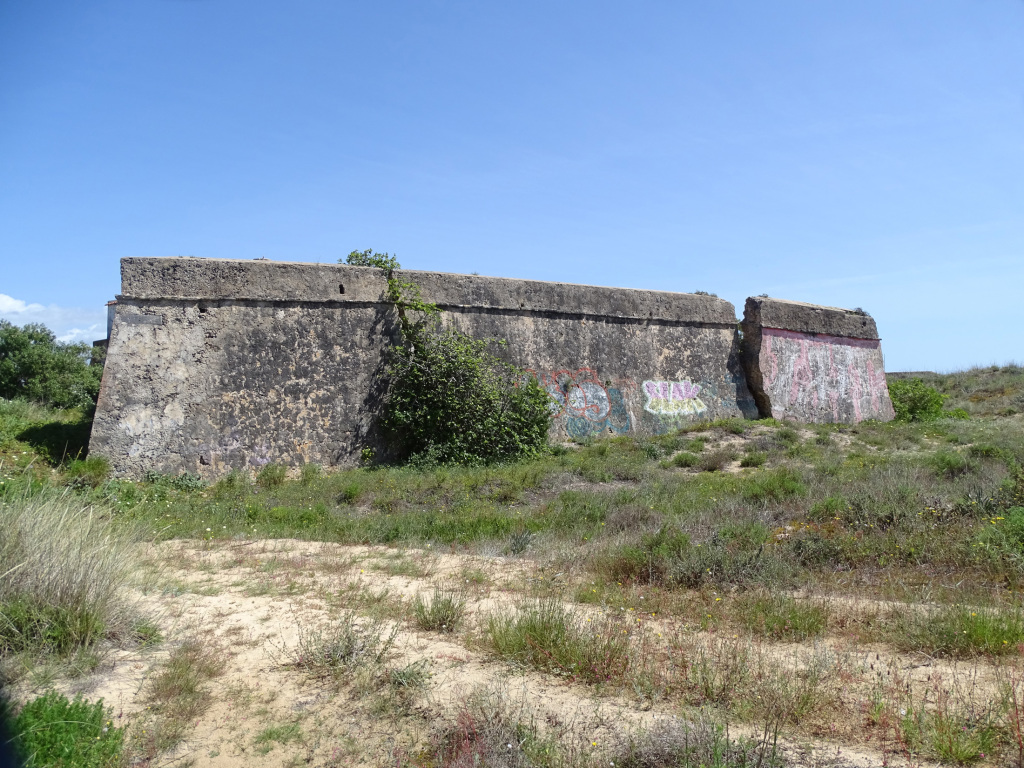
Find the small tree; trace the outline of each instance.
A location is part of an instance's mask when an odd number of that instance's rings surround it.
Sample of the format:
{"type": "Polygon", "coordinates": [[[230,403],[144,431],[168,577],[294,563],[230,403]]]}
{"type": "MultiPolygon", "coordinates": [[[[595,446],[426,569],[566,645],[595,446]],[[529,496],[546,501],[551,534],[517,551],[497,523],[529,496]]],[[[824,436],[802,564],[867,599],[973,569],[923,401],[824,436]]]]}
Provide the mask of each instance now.
{"type": "Polygon", "coordinates": [[[399,456],[430,462],[472,464],[512,459],[536,453],[545,445],[549,423],[549,397],[534,378],[499,357],[492,348],[503,343],[490,339],[475,339],[459,331],[441,327],[438,307],[423,301],[417,285],[403,281],[394,273],[401,267],[394,256],[366,251],[353,251],[345,261],[350,265],[379,267],[384,271],[388,286],[386,297],[398,312],[401,340],[390,352],[386,369],[387,385],[381,424],[399,456]]]}
{"type": "Polygon", "coordinates": [[[102,370],[100,366],[89,366],[91,351],[89,345],[58,342],[52,331],[40,324],[30,324],[20,328],[7,321],[0,320],[0,397],[8,399],[27,399],[62,408],[79,407],[88,409],[94,406],[98,394],[102,370]]]}

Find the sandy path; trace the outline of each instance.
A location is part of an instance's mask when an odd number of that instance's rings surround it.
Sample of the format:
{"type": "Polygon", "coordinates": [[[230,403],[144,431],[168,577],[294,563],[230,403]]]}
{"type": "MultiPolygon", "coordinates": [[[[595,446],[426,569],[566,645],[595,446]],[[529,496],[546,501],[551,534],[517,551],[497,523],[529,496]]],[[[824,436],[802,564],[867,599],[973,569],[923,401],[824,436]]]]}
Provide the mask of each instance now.
{"type": "MultiPolygon", "coordinates": [[[[167,639],[153,650],[113,652],[95,673],[60,686],[106,700],[121,723],[145,724],[148,718],[147,681],[167,659],[171,649],[188,638],[198,638],[226,661],[223,673],[209,684],[213,701],[176,748],[151,764],[231,767],[297,765],[395,765],[398,756],[413,757],[426,746],[432,729],[451,716],[474,689],[500,690],[510,700],[525,701],[540,722],[566,740],[602,749],[633,728],[648,727],[659,719],[681,716],[678,701],[644,701],[618,693],[610,694],[534,671],[514,668],[478,649],[473,628],[477,618],[522,598],[516,587],[539,577],[536,565],[524,560],[280,540],[271,542],[169,542],[152,548],[148,554],[157,571],[140,600],[156,619],[167,639]],[[413,698],[397,700],[366,674],[352,673],[341,680],[315,679],[288,665],[303,628],[323,627],[348,608],[379,616],[399,628],[390,669],[421,662],[431,674],[423,690],[413,698]],[[462,585],[469,599],[468,630],[456,636],[418,631],[402,619],[403,608],[416,594],[454,583],[462,585]]],[[[831,638],[819,642],[817,650],[796,644],[756,644],[769,662],[799,670],[812,653],[828,652],[843,660],[850,702],[860,701],[871,672],[889,669],[929,685],[936,673],[953,677],[970,673],[961,667],[883,653],[885,649],[851,648],[845,640],[831,638]]],[[[854,730],[842,726],[832,733],[816,734],[785,743],[789,764],[805,766],[898,766],[907,762],[843,738],[854,730]]],[[[650,635],[678,636],[680,621],[643,618],[650,635]]],[[[685,635],[691,644],[723,642],[719,636],[689,631],[685,635]]],[[[974,664],[974,676],[987,680],[992,671],[974,664]]],[[[600,607],[576,606],[582,612],[600,616],[600,607]]],[[[753,734],[752,728],[733,726],[732,735],[753,734]]]]}

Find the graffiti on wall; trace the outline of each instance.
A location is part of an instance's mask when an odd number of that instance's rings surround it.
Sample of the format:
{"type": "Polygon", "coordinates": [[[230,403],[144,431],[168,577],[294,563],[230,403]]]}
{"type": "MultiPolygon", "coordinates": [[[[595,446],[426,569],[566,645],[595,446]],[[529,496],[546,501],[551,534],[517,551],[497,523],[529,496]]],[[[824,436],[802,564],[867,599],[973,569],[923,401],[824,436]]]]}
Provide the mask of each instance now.
{"type": "Polygon", "coordinates": [[[765,391],[771,397],[773,414],[777,409],[781,418],[786,415],[811,420],[812,416],[830,417],[833,422],[848,420],[851,416],[856,423],[866,419],[891,419],[894,415],[888,391],[879,341],[811,334],[764,327],[762,333],[761,366],[765,391]]]}
{"type": "Polygon", "coordinates": [[[637,386],[634,382],[622,380],[601,382],[595,369],[581,368],[574,370],[563,370],[544,372],[526,371],[534,376],[550,396],[550,411],[552,419],[563,420],[566,432],[570,437],[579,438],[606,432],[625,435],[632,427],[632,420],[626,401],[626,393],[637,386]]]}
{"type": "Polygon", "coordinates": [[[663,415],[698,415],[707,411],[707,406],[698,396],[703,386],[686,380],[680,381],[653,381],[649,380],[643,382],[643,391],[646,397],[645,410],[652,414],[663,415]]]}

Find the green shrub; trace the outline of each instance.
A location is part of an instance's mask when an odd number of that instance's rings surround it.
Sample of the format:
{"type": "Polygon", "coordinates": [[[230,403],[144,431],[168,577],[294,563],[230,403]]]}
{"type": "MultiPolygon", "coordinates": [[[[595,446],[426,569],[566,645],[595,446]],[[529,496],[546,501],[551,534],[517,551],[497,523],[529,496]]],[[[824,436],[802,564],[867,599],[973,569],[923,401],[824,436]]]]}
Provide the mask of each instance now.
{"type": "Polygon", "coordinates": [[[551,398],[535,379],[501,358],[497,351],[503,343],[490,339],[475,339],[455,329],[440,327],[438,307],[423,301],[417,285],[403,281],[395,272],[400,266],[394,257],[368,251],[350,253],[346,263],[381,268],[387,280],[387,299],[396,308],[402,341],[391,349],[386,369],[386,389],[380,422],[395,457],[425,466],[436,464],[482,464],[536,455],[545,447],[550,423],[551,398]]]}
{"type": "Polygon", "coordinates": [[[69,344],[57,341],[54,333],[41,324],[31,324],[20,328],[5,320],[0,320],[0,398],[30,400],[61,408],[92,408],[98,395],[102,369],[99,365],[89,366],[91,348],[84,344],[69,344]]]}
{"type": "Polygon", "coordinates": [[[768,457],[766,453],[754,450],[747,453],[743,456],[740,462],[740,466],[745,468],[752,467],[758,467],[763,466],[766,462],[768,457]]]}
{"type": "Polygon", "coordinates": [[[687,468],[696,466],[700,459],[696,454],[686,451],[682,451],[674,456],[671,460],[671,465],[681,468],[687,468]]]}
{"type": "Polygon", "coordinates": [[[888,385],[890,395],[896,415],[896,420],[905,422],[918,421],[931,421],[943,417],[942,407],[947,397],[918,378],[911,379],[897,379],[890,381],[888,385]]]}
{"type": "Polygon", "coordinates": [[[382,424],[400,455],[422,458],[428,462],[473,464],[512,459],[537,454],[545,446],[550,422],[550,397],[534,378],[529,377],[491,352],[491,341],[474,339],[457,331],[439,329],[419,332],[404,346],[394,349],[388,369],[390,383],[382,424]]]}
{"type": "Polygon", "coordinates": [[[111,712],[103,707],[102,699],[91,704],[79,696],[72,700],[52,691],[25,704],[14,719],[12,733],[14,747],[27,768],[115,768],[120,765],[123,742],[123,728],[113,726],[111,712]]]}

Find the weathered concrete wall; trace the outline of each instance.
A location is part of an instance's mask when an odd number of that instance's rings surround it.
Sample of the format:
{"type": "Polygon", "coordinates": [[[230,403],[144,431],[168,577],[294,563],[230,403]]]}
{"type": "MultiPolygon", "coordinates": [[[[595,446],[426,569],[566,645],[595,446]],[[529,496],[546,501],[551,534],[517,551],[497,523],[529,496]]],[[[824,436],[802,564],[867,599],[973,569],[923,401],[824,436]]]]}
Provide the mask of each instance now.
{"type": "MultiPolygon", "coordinates": [[[[122,260],[122,294],[118,298],[90,450],[109,458],[117,475],[137,476],[148,470],[218,475],[231,468],[254,468],[272,462],[295,466],[309,462],[329,467],[354,463],[363,447],[377,443],[374,420],[380,394],[379,369],[396,331],[393,310],[381,300],[386,284],[378,269],[322,264],[166,258],[122,260]]],[[[424,298],[442,307],[444,321],[472,335],[506,339],[509,360],[534,372],[552,396],[552,433],[556,437],[663,432],[696,420],[757,415],[742,374],[732,304],[711,296],[594,287],[404,270],[403,276],[419,284],[424,298]]]]}
{"type": "Polygon", "coordinates": [[[887,386],[879,337],[874,320],[865,313],[762,297],[747,299],[742,326],[744,352],[743,359],[748,384],[762,416],[820,423],[855,423],[866,419],[891,420],[894,414],[887,386]]]}

